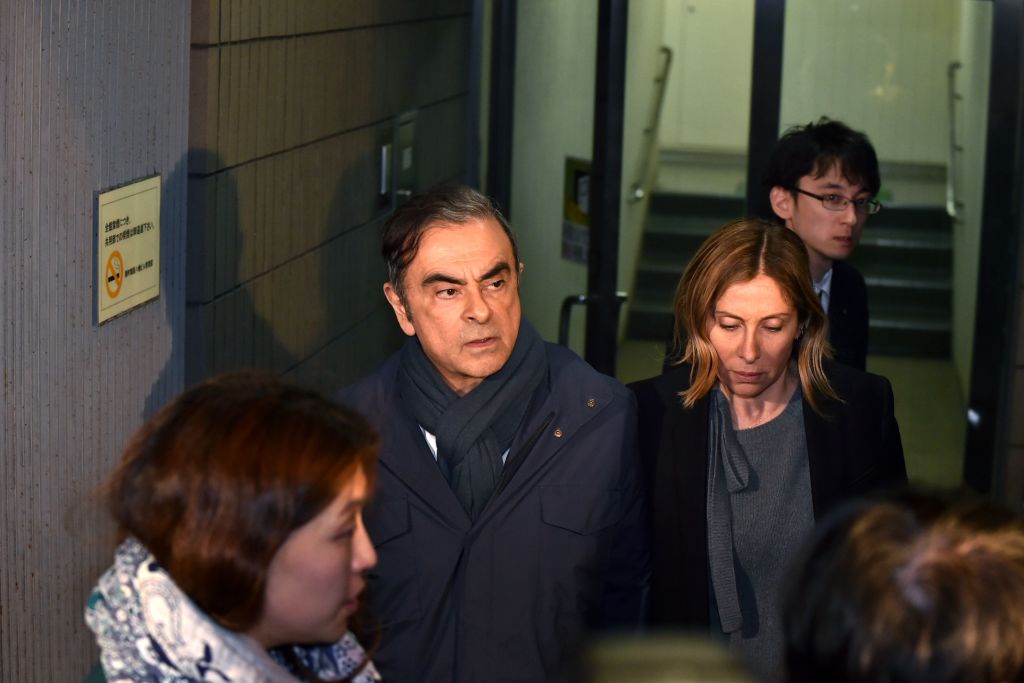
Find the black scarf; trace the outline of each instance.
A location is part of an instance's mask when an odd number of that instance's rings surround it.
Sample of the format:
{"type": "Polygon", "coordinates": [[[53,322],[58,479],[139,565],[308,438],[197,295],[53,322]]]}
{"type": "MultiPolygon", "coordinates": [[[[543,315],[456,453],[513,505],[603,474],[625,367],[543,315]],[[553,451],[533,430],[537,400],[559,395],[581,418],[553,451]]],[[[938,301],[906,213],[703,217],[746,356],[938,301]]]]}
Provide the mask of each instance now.
{"type": "Polygon", "coordinates": [[[398,379],[400,395],[420,425],[437,438],[437,463],[471,519],[475,521],[493,493],[501,474],[502,457],[520,428],[529,408],[532,396],[547,374],[547,363],[543,340],[529,322],[523,317],[513,350],[507,362],[498,372],[486,378],[473,390],[461,397],[448,386],[426,355],[416,337],[409,339],[402,349],[398,379]]]}

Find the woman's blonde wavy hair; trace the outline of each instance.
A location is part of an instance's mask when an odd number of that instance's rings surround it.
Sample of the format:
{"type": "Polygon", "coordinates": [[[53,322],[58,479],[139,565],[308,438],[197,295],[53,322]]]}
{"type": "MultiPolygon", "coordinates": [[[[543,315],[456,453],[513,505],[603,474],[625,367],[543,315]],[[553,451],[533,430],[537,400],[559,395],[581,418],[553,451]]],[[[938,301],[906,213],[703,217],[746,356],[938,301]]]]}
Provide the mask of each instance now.
{"type": "Polygon", "coordinates": [[[802,390],[811,408],[820,413],[820,400],[824,397],[839,400],[824,373],[823,360],[832,356],[827,338],[828,326],[827,317],[813,288],[806,249],[798,236],[783,226],[754,218],[741,218],[722,226],[703,243],[688,265],[677,286],[674,298],[674,346],[685,351],[675,364],[691,364],[690,387],[679,394],[684,407],[691,408],[713,388],[718,380],[719,357],[710,340],[709,330],[716,302],[732,284],[747,282],[762,274],[772,278],[779,286],[783,295],[796,309],[800,332],[794,347],[802,390]]]}

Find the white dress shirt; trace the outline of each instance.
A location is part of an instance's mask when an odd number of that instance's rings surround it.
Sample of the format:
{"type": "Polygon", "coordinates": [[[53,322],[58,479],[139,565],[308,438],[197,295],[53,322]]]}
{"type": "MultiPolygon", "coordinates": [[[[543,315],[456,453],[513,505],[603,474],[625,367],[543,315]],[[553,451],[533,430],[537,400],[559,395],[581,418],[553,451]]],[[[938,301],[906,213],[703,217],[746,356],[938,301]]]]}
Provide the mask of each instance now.
{"type": "Polygon", "coordinates": [[[828,314],[830,299],[830,293],[833,268],[829,268],[823,276],[820,281],[812,282],[815,292],[819,297],[823,308],[828,314]]]}

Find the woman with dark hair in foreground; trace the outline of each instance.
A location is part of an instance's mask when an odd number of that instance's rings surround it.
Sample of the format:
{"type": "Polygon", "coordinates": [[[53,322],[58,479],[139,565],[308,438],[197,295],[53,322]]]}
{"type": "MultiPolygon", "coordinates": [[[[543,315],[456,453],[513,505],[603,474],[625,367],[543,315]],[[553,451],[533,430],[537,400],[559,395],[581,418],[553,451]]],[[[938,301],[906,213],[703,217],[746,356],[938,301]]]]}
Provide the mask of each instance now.
{"type": "Polygon", "coordinates": [[[791,683],[834,681],[841,683],[998,683],[1024,680],[1024,521],[1007,511],[982,500],[960,500],[914,493],[883,501],[854,503],[831,515],[816,531],[790,575],[783,603],[787,666],[791,683]]]}
{"type": "Polygon", "coordinates": [[[132,439],[108,487],[108,504],[123,540],[116,552],[114,565],[101,577],[86,606],[86,621],[95,633],[108,681],[379,681],[373,665],[347,626],[364,585],[364,574],[377,560],[360,512],[375,477],[378,436],[361,417],[308,390],[290,386],[267,374],[239,373],[212,379],[187,391],[149,420],[132,439]]]}
{"type": "Polygon", "coordinates": [[[890,384],[883,378],[828,362],[827,318],[813,289],[805,247],[795,232],[754,219],[742,219],[722,227],[705,241],[686,269],[675,294],[676,338],[685,341],[685,352],[678,368],[631,386],[638,399],[640,453],[646,463],[654,529],[651,619],[656,626],[696,629],[728,642],[760,680],[779,680],[782,668],[781,630],[777,602],[778,586],[788,561],[823,513],[843,500],[877,488],[905,484],[906,473],[890,384]]]}

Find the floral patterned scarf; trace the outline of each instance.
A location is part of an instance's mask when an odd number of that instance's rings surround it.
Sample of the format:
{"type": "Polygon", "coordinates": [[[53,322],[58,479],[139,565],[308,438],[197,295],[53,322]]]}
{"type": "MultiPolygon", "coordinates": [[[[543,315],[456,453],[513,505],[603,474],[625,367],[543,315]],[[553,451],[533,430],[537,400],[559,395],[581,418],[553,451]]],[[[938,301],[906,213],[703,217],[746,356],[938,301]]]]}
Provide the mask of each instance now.
{"type": "MultiPolygon", "coordinates": [[[[263,683],[293,682],[299,680],[288,668],[282,648],[268,652],[247,636],[224,628],[205,615],[176,585],[145,547],[135,539],[129,538],[117,548],[114,564],[100,579],[89,599],[85,612],[85,621],[94,632],[101,651],[101,662],[108,681],[152,681],[160,683],[176,683],[196,681],[263,683]]],[[[350,632],[339,641],[329,645],[288,647],[296,659],[321,680],[344,680],[358,671],[352,679],[353,683],[370,683],[381,679],[372,663],[366,662],[366,654],[350,632]]]]}

